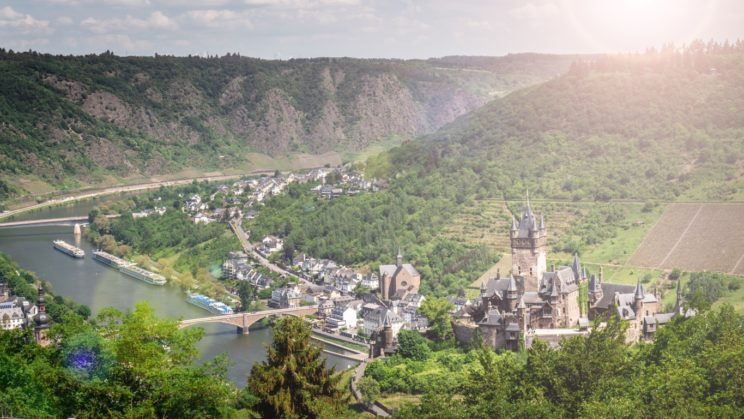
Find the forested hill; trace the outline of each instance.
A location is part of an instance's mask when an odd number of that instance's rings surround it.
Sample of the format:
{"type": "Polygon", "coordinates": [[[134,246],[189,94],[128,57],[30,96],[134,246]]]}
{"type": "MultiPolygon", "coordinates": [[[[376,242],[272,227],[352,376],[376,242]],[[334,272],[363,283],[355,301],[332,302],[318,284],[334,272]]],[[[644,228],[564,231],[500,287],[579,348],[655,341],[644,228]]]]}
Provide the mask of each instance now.
{"type": "Polygon", "coordinates": [[[432,141],[411,143],[390,151],[391,167],[436,177],[469,176],[478,179],[471,190],[460,194],[518,197],[527,189],[536,196],[569,199],[744,199],[744,42],[731,45],[694,43],[683,51],[668,49],[627,56],[611,56],[575,65],[563,76],[494,101],[446,126],[428,138],[432,141]]]}
{"type": "Polygon", "coordinates": [[[0,175],[34,173],[55,184],[74,175],[86,181],[102,174],[126,175],[163,173],[186,167],[219,168],[237,164],[251,150],[276,156],[292,152],[357,151],[372,143],[395,136],[410,138],[432,131],[494,98],[563,73],[577,57],[525,54],[496,57],[450,57],[426,60],[367,60],[343,58],[296,59],[285,61],[260,60],[232,55],[211,58],[159,56],[153,57],[119,57],[109,53],[83,56],[58,56],[0,51],[0,175]]]}

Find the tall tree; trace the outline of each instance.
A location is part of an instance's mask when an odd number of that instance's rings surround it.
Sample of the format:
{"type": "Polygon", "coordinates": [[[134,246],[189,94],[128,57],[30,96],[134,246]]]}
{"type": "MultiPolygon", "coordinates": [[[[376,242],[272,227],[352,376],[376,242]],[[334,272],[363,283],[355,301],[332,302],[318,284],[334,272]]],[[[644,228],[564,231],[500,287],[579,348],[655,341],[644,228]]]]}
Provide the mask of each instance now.
{"type": "Polygon", "coordinates": [[[453,332],[451,322],[451,318],[449,312],[453,309],[453,305],[447,301],[444,297],[426,298],[420,308],[421,313],[426,317],[429,323],[430,330],[434,339],[441,341],[447,340],[453,336],[453,332]]]}
{"type": "Polygon", "coordinates": [[[242,311],[249,311],[251,302],[255,299],[256,293],[256,288],[252,285],[246,281],[239,281],[237,288],[239,299],[240,297],[241,307],[242,311]]]}
{"type": "Polygon", "coordinates": [[[248,380],[248,387],[251,393],[261,399],[256,408],[263,417],[307,417],[312,418],[337,414],[346,402],[346,398],[337,385],[341,377],[336,375],[333,369],[326,368],[325,360],[321,359],[321,348],[311,345],[310,341],[311,327],[301,319],[294,317],[284,317],[278,321],[274,328],[272,345],[268,348],[266,361],[254,365],[248,380]]]}

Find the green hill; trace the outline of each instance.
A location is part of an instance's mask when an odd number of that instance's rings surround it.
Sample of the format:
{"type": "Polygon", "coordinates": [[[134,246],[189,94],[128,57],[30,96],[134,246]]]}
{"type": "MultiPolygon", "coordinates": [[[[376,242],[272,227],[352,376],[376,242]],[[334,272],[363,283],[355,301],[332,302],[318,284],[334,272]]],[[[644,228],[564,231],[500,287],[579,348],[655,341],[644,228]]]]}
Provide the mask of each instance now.
{"type": "MultiPolygon", "coordinates": [[[[170,173],[190,168],[217,170],[239,167],[250,151],[279,157],[294,153],[353,152],[392,137],[409,138],[428,133],[496,97],[563,73],[577,57],[525,54],[502,57],[451,57],[427,60],[366,60],[343,58],[326,58],[280,61],[261,60],[231,55],[210,58],[161,56],[151,57],[117,57],[110,53],[82,56],[58,56],[0,51],[0,175],[19,186],[18,177],[33,175],[57,186],[96,183],[108,176],[119,178],[170,173]]],[[[3,189],[3,196],[19,192],[11,186],[3,189]]]]}
{"type": "Polygon", "coordinates": [[[307,198],[275,200],[247,227],[257,234],[283,234],[294,247],[317,257],[330,257],[342,263],[371,265],[390,260],[398,243],[422,273],[424,291],[444,295],[469,285],[494,259],[495,249],[472,237],[453,235],[449,227],[462,214],[481,211],[482,203],[493,202],[502,218],[477,228],[483,233],[496,234],[509,223],[503,201],[522,200],[527,189],[534,198],[569,201],[559,208],[547,208],[554,204],[536,203],[539,210],[549,210],[548,221],[553,227],[559,214],[566,224],[561,230],[572,238],[553,250],[573,252],[616,236],[618,229],[635,221],[627,218],[642,211],[637,203],[631,210],[611,203],[569,208],[571,201],[606,201],[711,200],[744,199],[744,46],[694,45],[684,51],[650,52],[644,55],[607,57],[572,66],[567,74],[534,87],[514,92],[456,120],[423,140],[407,142],[367,161],[365,168],[370,176],[388,176],[391,187],[374,195],[311,204],[307,198]]]}

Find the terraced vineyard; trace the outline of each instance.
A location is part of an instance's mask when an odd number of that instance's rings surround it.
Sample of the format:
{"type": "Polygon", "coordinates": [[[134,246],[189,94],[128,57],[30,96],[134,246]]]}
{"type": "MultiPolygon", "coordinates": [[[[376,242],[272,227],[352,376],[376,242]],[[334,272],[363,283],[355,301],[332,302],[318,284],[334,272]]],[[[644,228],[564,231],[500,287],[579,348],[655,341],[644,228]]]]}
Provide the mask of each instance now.
{"type": "Polygon", "coordinates": [[[742,226],[744,222],[744,204],[710,203],[712,204],[673,204],[668,206],[661,218],[651,230],[628,262],[630,265],[661,268],[679,268],[695,271],[709,270],[733,274],[744,275],[744,236],[742,226]]]}
{"type": "MultiPolygon", "coordinates": [[[[507,208],[507,202],[500,199],[477,200],[473,206],[463,208],[460,212],[453,214],[452,218],[442,231],[443,236],[466,243],[486,245],[497,251],[504,253],[510,252],[509,230],[511,223],[511,215],[509,208],[517,215],[521,214],[524,203],[520,201],[510,201],[507,208]]],[[[539,214],[541,211],[545,216],[545,220],[548,226],[550,244],[557,242],[563,236],[570,225],[580,211],[579,206],[582,204],[565,203],[541,202],[532,205],[534,211],[539,214]]]]}

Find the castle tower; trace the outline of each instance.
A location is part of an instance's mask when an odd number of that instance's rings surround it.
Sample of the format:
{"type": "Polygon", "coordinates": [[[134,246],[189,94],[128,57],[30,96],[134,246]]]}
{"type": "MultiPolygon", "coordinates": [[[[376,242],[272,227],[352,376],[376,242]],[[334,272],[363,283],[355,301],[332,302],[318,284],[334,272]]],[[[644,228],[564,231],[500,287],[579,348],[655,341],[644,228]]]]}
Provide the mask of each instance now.
{"type": "Polygon", "coordinates": [[[547,230],[544,220],[541,214],[539,221],[532,211],[528,194],[525,208],[519,223],[513,216],[510,237],[512,256],[512,274],[523,277],[524,291],[538,291],[538,283],[546,269],[547,230]]]}
{"type": "Polygon", "coordinates": [[[592,275],[589,281],[589,290],[588,288],[589,296],[589,301],[590,305],[594,305],[601,299],[603,295],[603,291],[602,291],[600,279],[593,274],[592,275]]]}
{"type": "Polygon", "coordinates": [[[636,286],[634,294],[634,300],[633,307],[637,317],[642,316],[643,302],[645,295],[642,285],[639,278],[636,286]]]}
{"type": "Polygon", "coordinates": [[[515,309],[517,305],[518,293],[518,289],[513,275],[510,275],[508,284],[505,295],[505,312],[510,313],[515,309]]]}

